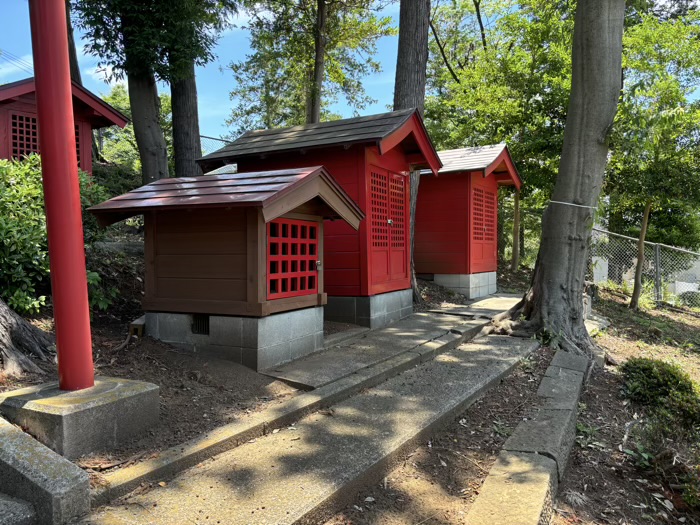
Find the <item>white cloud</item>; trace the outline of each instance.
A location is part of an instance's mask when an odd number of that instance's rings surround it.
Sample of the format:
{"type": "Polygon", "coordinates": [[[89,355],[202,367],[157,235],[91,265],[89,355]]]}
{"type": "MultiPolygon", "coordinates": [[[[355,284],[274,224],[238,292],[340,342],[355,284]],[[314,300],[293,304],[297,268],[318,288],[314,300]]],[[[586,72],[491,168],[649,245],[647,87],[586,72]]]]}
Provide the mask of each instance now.
{"type": "Polygon", "coordinates": [[[124,82],[124,80],[115,78],[113,75],[113,70],[112,66],[103,66],[93,65],[93,66],[82,69],[81,72],[83,76],[87,76],[96,82],[105,84],[111,87],[124,82]]]}

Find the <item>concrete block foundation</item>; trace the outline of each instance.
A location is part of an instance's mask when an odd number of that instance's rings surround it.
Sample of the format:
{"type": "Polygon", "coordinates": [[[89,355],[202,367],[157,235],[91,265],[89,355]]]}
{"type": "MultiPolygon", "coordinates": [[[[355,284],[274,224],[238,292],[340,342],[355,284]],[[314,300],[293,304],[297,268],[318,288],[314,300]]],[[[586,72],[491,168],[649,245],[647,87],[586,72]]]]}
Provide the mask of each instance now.
{"type": "Polygon", "coordinates": [[[470,299],[474,299],[497,293],[497,276],[496,272],[485,272],[474,274],[434,274],[434,282],[440,285],[462,294],[470,299]]]}
{"type": "Polygon", "coordinates": [[[268,369],[323,349],[323,325],[324,315],[323,306],[285,312],[263,317],[208,316],[208,333],[194,333],[194,316],[190,314],[146,312],[146,331],[147,335],[192,352],[237,362],[257,371],[268,369]]]}
{"type": "Polygon", "coordinates": [[[325,319],[331,321],[350,323],[375,329],[381,328],[408,316],[413,313],[413,298],[411,288],[367,297],[351,297],[329,296],[325,311],[325,319]]]}
{"type": "Polygon", "coordinates": [[[94,387],[77,391],[60,391],[56,382],[25,388],[0,394],[0,413],[10,421],[20,426],[46,446],[69,459],[74,459],[89,453],[111,450],[132,439],[157,423],[159,416],[159,387],[146,382],[104,377],[96,377],[94,387]]]}

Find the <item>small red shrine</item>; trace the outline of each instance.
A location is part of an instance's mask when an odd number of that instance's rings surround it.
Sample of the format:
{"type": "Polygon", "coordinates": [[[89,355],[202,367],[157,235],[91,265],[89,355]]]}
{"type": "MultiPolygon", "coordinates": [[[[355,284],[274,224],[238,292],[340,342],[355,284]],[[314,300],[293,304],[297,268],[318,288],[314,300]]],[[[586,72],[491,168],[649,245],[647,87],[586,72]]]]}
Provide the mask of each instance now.
{"type": "Polygon", "coordinates": [[[324,312],[326,319],[363,325],[374,328],[386,325],[412,313],[412,298],[410,278],[409,186],[411,170],[426,169],[436,175],[441,163],[418,112],[412,109],[295,127],[247,132],[227,146],[202,158],[199,162],[205,173],[228,164],[236,164],[238,172],[296,168],[312,165],[323,165],[366,215],[357,232],[341,221],[327,223],[325,227],[325,290],[328,295],[328,303],[324,312]]]}
{"type": "Polygon", "coordinates": [[[416,216],[414,257],[416,273],[433,278],[435,282],[472,298],[482,297],[498,291],[496,279],[498,240],[497,236],[498,208],[498,188],[502,185],[514,185],[519,189],[522,183],[506,144],[493,145],[442,151],[438,153],[443,164],[438,177],[424,171],[419,185],[416,216]]]}
{"type": "MultiPolygon", "coordinates": [[[[40,153],[34,77],[0,86],[0,158],[21,158],[32,153],[40,153]]],[[[91,130],[116,125],[123,128],[129,121],[124,115],[82,86],[72,82],[72,88],[75,137],[79,168],[88,173],[92,173],[91,130]]]]}

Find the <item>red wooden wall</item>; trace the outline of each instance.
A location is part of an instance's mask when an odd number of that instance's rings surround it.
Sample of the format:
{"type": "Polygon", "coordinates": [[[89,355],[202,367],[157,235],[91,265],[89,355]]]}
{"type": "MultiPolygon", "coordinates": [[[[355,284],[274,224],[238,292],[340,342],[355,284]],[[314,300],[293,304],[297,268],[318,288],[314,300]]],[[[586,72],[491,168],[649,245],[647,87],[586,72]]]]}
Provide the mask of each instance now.
{"type": "MultiPolygon", "coordinates": [[[[38,138],[36,106],[34,92],[19,97],[11,102],[0,104],[0,158],[17,158],[32,153],[40,153],[38,138]]],[[[76,145],[79,163],[79,167],[86,172],[92,173],[91,130],[90,123],[76,107],[75,121],[76,139],[76,145]]]]}
{"type": "Polygon", "coordinates": [[[239,172],[243,172],[323,165],[366,215],[357,232],[343,221],[326,221],[324,239],[325,293],[335,296],[366,296],[410,288],[409,259],[408,198],[409,194],[408,161],[403,153],[396,148],[381,156],[376,147],[354,145],[347,148],[341,146],[315,149],[303,153],[295,152],[273,155],[262,158],[241,159],[237,164],[239,172]],[[386,217],[380,218],[374,208],[375,236],[386,236],[387,239],[373,239],[372,219],[373,173],[375,182],[374,191],[375,200],[383,201],[379,206],[386,210],[386,217]],[[380,221],[393,220],[391,231],[379,231],[380,221]],[[379,179],[386,180],[386,194],[377,194],[379,179]],[[405,204],[399,202],[402,196],[405,204]]]}
{"type": "Polygon", "coordinates": [[[417,273],[434,274],[469,274],[496,271],[497,265],[497,198],[498,184],[493,176],[484,178],[480,172],[468,173],[451,173],[422,177],[419,189],[416,214],[415,265],[417,273]]]}

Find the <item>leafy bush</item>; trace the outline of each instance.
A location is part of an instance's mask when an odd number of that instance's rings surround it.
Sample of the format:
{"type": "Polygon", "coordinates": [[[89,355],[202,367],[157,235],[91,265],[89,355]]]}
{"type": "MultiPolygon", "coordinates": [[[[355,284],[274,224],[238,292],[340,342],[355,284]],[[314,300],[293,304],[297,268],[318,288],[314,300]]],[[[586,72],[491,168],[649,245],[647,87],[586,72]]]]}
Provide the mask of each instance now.
{"type": "Polygon", "coordinates": [[[700,307],[700,292],[694,291],[689,291],[681,293],[678,297],[678,300],[681,305],[689,307],[700,307]]]}
{"type": "Polygon", "coordinates": [[[141,173],[126,166],[116,164],[94,163],[93,168],[93,175],[94,181],[104,188],[109,198],[124,194],[142,185],[142,180],[141,173]]]}
{"type": "MultiPolygon", "coordinates": [[[[49,267],[40,157],[35,154],[20,161],[0,159],[0,296],[15,310],[21,313],[36,312],[45,302],[45,294],[49,289],[49,267]]],[[[80,172],[81,202],[83,210],[106,199],[107,195],[103,188],[88,175],[80,172]]],[[[101,234],[93,217],[83,213],[85,242],[91,243],[100,238],[101,234]]]]}
{"type": "Polygon", "coordinates": [[[625,393],[631,400],[650,408],[653,417],[668,424],[670,432],[677,423],[687,430],[692,430],[700,424],[700,397],[690,377],[677,365],[658,360],[643,358],[632,358],[623,364],[621,368],[625,382],[625,393]]]}

